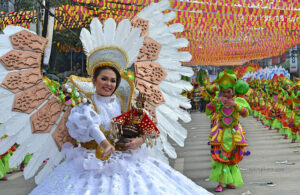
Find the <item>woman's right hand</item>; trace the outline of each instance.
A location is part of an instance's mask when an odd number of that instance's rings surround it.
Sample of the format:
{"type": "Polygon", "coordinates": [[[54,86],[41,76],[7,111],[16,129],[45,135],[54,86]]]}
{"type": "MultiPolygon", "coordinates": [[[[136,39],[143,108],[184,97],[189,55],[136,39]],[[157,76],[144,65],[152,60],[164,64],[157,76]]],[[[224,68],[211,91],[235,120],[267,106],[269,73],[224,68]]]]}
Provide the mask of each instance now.
{"type": "Polygon", "coordinates": [[[227,99],[228,98],[223,97],[222,97],[215,98],[215,101],[222,102],[224,103],[227,99]]]}
{"type": "Polygon", "coordinates": [[[106,139],[102,141],[100,145],[102,148],[103,146],[104,152],[103,150],[102,158],[103,158],[115,151],[115,147],[112,145],[106,140],[106,139]]]}

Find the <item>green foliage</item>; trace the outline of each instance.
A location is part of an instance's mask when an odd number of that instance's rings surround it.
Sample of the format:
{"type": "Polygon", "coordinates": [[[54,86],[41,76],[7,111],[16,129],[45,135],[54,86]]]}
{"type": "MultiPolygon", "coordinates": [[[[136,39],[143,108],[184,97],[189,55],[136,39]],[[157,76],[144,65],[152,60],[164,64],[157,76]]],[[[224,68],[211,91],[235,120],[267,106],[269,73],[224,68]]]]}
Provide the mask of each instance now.
{"type": "Polygon", "coordinates": [[[289,70],[290,66],[290,60],[286,60],[286,61],[283,65],[282,63],[282,67],[288,70],[289,70]]]}
{"type": "MultiPolygon", "coordinates": [[[[59,42],[65,45],[76,47],[81,47],[81,42],[79,39],[80,29],[72,29],[72,30],[77,36],[74,35],[70,32],[66,30],[62,31],[54,31],[53,40],[53,42],[59,42]]],[[[43,2],[43,0],[15,0],[13,6],[14,4],[14,10],[15,12],[22,11],[29,11],[36,10],[38,5],[42,10],[42,6],[37,2],[43,2]]],[[[69,4],[73,4],[73,0],[48,0],[49,4],[49,7],[58,7],[62,5],[69,4]]]]}
{"type": "Polygon", "coordinates": [[[30,11],[36,9],[36,7],[37,1],[35,0],[15,0],[14,6],[14,10],[15,12],[20,11],[30,11]]]}
{"type": "MultiPolygon", "coordinates": [[[[34,10],[38,7],[37,6],[38,1],[40,2],[44,2],[41,0],[16,0],[14,2],[14,10],[15,12],[20,11],[29,11],[34,10]]],[[[73,1],[69,0],[48,0],[50,3],[50,7],[56,7],[60,6],[64,4],[69,4],[73,1]]]]}
{"type": "Polygon", "coordinates": [[[53,42],[58,42],[65,45],[69,46],[78,47],[82,47],[81,41],[80,41],[79,37],[81,29],[73,29],[71,30],[77,34],[77,37],[70,32],[66,30],[58,31],[54,31],[53,38],[53,42]]]}
{"type": "Polygon", "coordinates": [[[60,72],[49,70],[47,70],[47,73],[50,74],[54,74],[55,75],[59,73],[60,72]]]}

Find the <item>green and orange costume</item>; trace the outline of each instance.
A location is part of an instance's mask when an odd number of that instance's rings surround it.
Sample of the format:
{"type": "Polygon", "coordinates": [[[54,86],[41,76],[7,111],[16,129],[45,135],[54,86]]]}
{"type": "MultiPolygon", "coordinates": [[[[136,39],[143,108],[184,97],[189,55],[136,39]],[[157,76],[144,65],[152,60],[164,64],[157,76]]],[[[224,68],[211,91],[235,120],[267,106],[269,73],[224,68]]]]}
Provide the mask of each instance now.
{"type": "MultiPolygon", "coordinates": [[[[218,102],[214,99],[207,105],[206,112],[209,116],[212,113],[216,113],[216,123],[212,127],[210,135],[211,154],[212,160],[212,169],[209,177],[211,181],[215,181],[223,184],[230,185],[239,186],[243,185],[243,181],[240,170],[237,164],[243,159],[244,153],[244,147],[248,146],[243,130],[239,122],[239,115],[246,117],[249,115],[249,111],[251,110],[250,106],[246,100],[240,97],[233,98],[232,100],[236,103],[236,106],[227,106],[221,102],[218,102]]],[[[236,78],[234,74],[224,72],[220,74],[217,82],[222,89],[232,88],[234,91],[234,87],[236,84],[236,78]]]]}

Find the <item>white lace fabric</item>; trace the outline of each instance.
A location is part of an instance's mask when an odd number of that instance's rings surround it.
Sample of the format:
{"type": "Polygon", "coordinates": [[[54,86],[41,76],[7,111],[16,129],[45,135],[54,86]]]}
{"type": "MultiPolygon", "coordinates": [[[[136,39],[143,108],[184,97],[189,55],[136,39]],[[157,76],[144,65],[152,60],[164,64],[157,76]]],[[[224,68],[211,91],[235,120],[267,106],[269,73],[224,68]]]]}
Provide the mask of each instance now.
{"type": "Polygon", "coordinates": [[[110,123],[112,118],[121,115],[121,101],[114,95],[110,97],[106,97],[100,96],[96,94],[93,94],[92,97],[98,109],[98,113],[96,113],[91,105],[84,104],[84,105],[77,106],[72,109],[66,124],[70,135],[77,140],[83,142],[87,142],[92,140],[96,140],[99,145],[105,138],[104,134],[99,130],[100,125],[106,130],[110,130],[110,123]]]}
{"type": "Polygon", "coordinates": [[[156,160],[148,156],[145,147],[129,152],[122,152],[118,151],[112,154],[109,161],[102,161],[96,158],[91,150],[79,147],[75,148],[70,147],[66,148],[64,152],[70,153],[66,160],[60,165],[40,184],[34,189],[31,195],[56,194],[77,195],[88,194],[92,195],[96,194],[107,195],[155,195],[192,195],[211,194],[197,185],[189,179],[166,164],[156,160]]]}
{"type": "MultiPolygon", "coordinates": [[[[168,195],[185,195],[192,194],[194,195],[211,194],[203,188],[197,185],[189,179],[166,164],[153,158],[148,156],[147,149],[144,145],[137,149],[124,152],[118,151],[113,152],[108,161],[102,161],[96,158],[94,150],[89,150],[80,146],[74,148],[70,143],[66,143],[63,147],[62,151],[66,156],[65,161],[54,169],[31,193],[31,195],[41,195],[45,194],[49,195],[53,194],[58,195],[85,195],[87,194],[92,195],[96,194],[107,195],[155,195],[168,195]]],[[[89,141],[94,139],[89,132],[92,126],[101,125],[108,130],[112,118],[121,114],[121,102],[116,96],[108,97],[103,97],[96,95],[92,96],[97,106],[98,114],[90,106],[85,105],[73,108],[69,117],[68,124],[69,131],[71,136],[82,141],[89,141]]]]}

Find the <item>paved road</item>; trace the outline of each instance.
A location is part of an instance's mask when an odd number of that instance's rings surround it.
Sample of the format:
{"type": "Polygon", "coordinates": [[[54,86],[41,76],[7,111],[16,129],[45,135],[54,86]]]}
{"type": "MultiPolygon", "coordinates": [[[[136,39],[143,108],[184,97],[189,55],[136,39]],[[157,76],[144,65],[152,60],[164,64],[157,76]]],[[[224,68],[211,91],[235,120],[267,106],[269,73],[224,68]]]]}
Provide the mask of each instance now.
{"type": "MultiPolygon", "coordinates": [[[[282,135],[273,130],[270,131],[258,122],[253,117],[249,117],[240,121],[247,132],[246,135],[249,144],[248,150],[252,151],[250,156],[246,156],[240,164],[245,185],[234,190],[227,189],[222,192],[216,194],[239,195],[247,192],[256,195],[300,195],[300,143],[291,144],[289,140],[284,140],[282,135]],[[274,184],[268,185],[267,182],[271,182],[274,184]]],[[[210,122],[205,115],[200,113],[192,113],[192,122],[184,125],[188,130],[188,137],[186,140],[184,148],[176,148],[179,157],[173,162],[175,168],[194,181],[198,184],[210,191],[214,192],[217,183],[208,180],[210,169],[210,146],[207,146],[210,122]]]]}
{"type": "MultiPolygon", "coordinates": [[[[299,184],[300,178],[300,143],[291,144],[288,140],[284,140],[280,134],[275,131],[270,131],[264,127],[253,118],[250,117],[241,121],[247,132],[246,136],[250,145],[248,149],[252,152],[250,156],[245,158],[240,164],[245,185],[234,190],[227,189],[223,192],[217,194],[232,195],[239,195],[246,192],[250,192],[255,195],[296,195],[300,194],[300,188],[299,184]],[[272,181],[272,185],[265,184],[272,181]]],[[[184,148],[176,148],[178,155],[178,159],[170,161],[170,164],[201,186],[213,192],[217,184],[207,180],[210,170],[210,146],[207,146],[210,122],[205,115],[197,112],[192,114],[192,122],[184,125],[188,130],[188,137],[186,140],[184,148]]],[[[9,175],[9,181],[4,182],[0,180],[0,195],[21,195],[26,194],[32,190],[35,186],[33,180],[24,181],[21,171],[16,173],[9,175]]]]}

